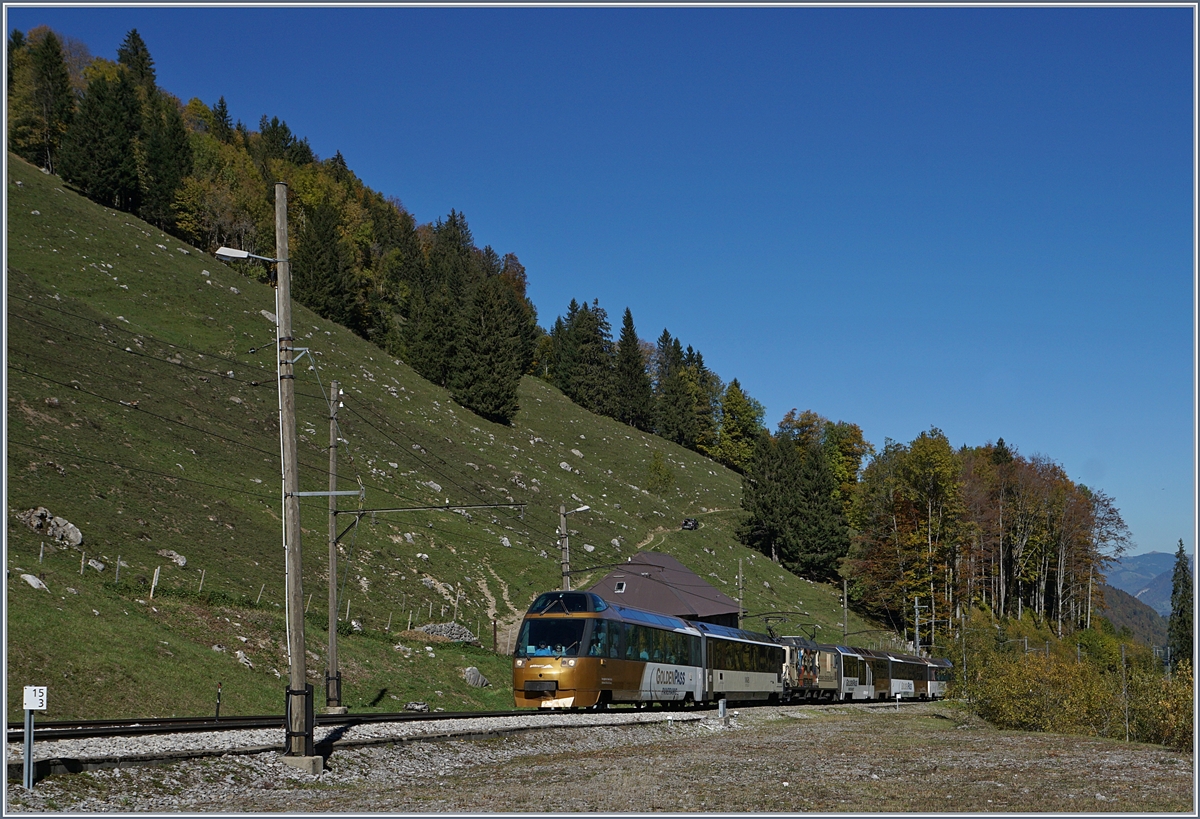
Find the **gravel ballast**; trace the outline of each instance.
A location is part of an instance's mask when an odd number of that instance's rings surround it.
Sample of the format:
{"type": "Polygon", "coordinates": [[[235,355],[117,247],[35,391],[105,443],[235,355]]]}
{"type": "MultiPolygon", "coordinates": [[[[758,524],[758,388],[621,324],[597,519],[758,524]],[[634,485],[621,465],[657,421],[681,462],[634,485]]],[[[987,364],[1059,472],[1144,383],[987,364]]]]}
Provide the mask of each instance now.
{"type": "MultiPolygon", "coordinates": [[[[355,726],[345,731],[318,777],[287,766],[276,750],[51,776],[37,783],[31,793],[10,781],[5,795],[7,812],[456,812],[862,812],[1193,812],[1194,765],[1191,757],[1158,747],[1085,737],[996,731],[953,704],[937,703],[894,709],[857,705],[739,709],[724,725],[715,712],[620,711],[355,726]]],[[[148,741],[204,747],[203,734],[89,742],[97,745],[61,745],[53,753],[145,754],[148,741]]],[[[241,731],[221,736],[229,749],[281,744],[280,731],[241,731]]],[[[35,759],[52,751],[35,745],[35,759]]]]}

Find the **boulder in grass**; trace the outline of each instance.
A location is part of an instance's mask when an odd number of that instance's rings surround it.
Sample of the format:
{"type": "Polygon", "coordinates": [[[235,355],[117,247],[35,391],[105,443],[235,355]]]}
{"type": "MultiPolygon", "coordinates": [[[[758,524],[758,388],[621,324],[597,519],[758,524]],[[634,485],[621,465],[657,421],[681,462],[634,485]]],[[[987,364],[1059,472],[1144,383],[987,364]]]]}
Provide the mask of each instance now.
{"type": "Polygon", "coordinates": [[[467,683],[472,686],[481,688],[491,686],[490,681],[482,675],[478,668],[472,666],[465,669],[464,676],[467,683]]]}
{"type": "Polygon", "coordinates": [[[428,704],[421,702],[417,702],[408,702],[404,707],[404,711],[419,712],[427,712],[430,710],[428,704]]]}
{"type": "Polygon", "coordinates": [[[35,576],[30,574],[21,574],[22,579],[35,589],[50,591],[42,580],[35,576]]]}
{"type": "Polygon", "coordinates": [[[36,531],[47,536],[59,544],[72,547],[79,547],[83,541],[83,536],[79,529],[64,518],[54,515],[44,507],[38,507],[18,514],[18,519],[25,523],[36,531]]]}

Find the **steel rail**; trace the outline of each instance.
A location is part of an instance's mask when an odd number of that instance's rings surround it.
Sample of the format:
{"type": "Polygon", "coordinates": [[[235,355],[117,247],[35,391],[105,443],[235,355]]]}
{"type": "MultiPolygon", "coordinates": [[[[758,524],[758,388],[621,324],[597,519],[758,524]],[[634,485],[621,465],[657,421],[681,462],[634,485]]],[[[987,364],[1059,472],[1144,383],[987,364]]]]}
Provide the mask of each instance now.
{"type": "MultiPolygon", "coordinates": [[[[35,723],[34,740],[82,738],[197,732],[283,728],[284,718],[281,714],[255,716],[195,717],[180,717],[115,720],[61,721],[35,723]]],[[[548,713],[548,710],[524,709],[517,711],[465,712],[420,712],[368,713],[337,715],[323,714],[315,715],[316,725],[348,726],[384,722],[427,721],[492,717],[526,716],[537,713],[548,713]]],[[[17,723],[7,723],[7,743],[24,742],[24,725],[17,723]]]]}

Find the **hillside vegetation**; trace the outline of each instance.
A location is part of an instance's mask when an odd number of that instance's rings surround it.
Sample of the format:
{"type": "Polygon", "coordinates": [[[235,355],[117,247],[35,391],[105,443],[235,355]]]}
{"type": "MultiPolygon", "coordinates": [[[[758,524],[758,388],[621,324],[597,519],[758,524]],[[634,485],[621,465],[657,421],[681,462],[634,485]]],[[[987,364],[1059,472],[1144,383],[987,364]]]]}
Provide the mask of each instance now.
{"type": "MultiPolygon", "coordinates": [[[[9,154],[8,347],[7,685],[10,693],[29,683],[50,687],[50,718],[203,714],[212,712],[220,683],[223,713],[278,713],[287,679],[273,290],[130,215],[89,202],[56,178],[9,154]],[[71,548],[28,526],[19,516],[39,506],[79,527],[83,543],[71,548]],[[48,590],[34,588],[21,575],[39,576],[48,590]]],[[[641,548],[671,554],[735,599],[741,562],[748,613],[801,612],[780,628],[832,640],[841,633],[840,589],[800,579],[736,541],[741,478],[697,453],[581,409],[544,381],[525,377],[512,425],[490,423],[462,408],[398,359],[297,304],[292,322],[298,345],[309,350],[296,369],[301,490],[328,488],[329,384],[341,382],[339,490],[364,488],[364,498],[341,497],[340,509],[394,509],[436,505],[525,504],[523,508],[388,512],[339,516],[339,617],[357,621],[339,643],[345,702],[353,709],[394,710],[414,698],[448,710],[505,706],[511,702],[505,650],[523,610],[537,593],[562,582],[556,536],[559,505],[592,507],[570,517],[573,586],[584,588],[641,548]],[[407,628],[454,620],[478,635],[483,647],[439,644],[407,628]],[[471,689],[461,674],[476,665],[493,685],[471,689]],[[651,492],[651,464],[661,459],[670,477],[651,492]],[[697,531],[679,531],[684,516],[702,521],[697,531]],[[492,652],[491,619],[495,617],[500,653],[492,652]]],[[[326,648],[328,505],[324,497],[302,498],[308,668],[321,706],[326,648]]],[[[850,613],[851,633],[875,627],[850,613]]],[[[20,718],[19,699],[10,696],[9,719],[20,718]]]]}

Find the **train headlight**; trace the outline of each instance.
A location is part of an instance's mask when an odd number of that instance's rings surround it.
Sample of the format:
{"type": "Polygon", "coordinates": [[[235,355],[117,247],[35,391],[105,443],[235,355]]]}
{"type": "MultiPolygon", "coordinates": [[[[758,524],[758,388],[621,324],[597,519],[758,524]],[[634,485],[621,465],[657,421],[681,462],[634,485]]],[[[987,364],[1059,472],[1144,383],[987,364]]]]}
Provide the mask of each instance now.
{"type": "Polygon", "coordinates": [[[515,660],[515,668],[523,668],[525,665],[525,660],[519,658],[515,660]]]}
{"type": "Polygon", "coordinates": [[[565,658],[561,660],[561,666],[566,667],[574,667],[576,664],[576,660],[572,658],[573,659],[567,659],[565,658]]]}

